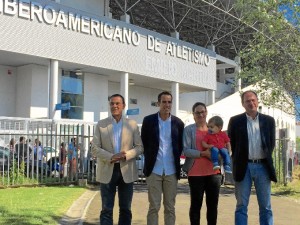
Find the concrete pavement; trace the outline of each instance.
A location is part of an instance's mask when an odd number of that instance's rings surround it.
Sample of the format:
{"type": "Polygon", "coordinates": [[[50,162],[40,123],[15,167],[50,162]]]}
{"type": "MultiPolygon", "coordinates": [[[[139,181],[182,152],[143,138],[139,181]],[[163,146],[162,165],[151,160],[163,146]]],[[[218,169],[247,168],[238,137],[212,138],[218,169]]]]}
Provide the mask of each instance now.
{"type": "MultiPolygon", "coordinates": [[[[88,190],[76,201],[72,205],[65,216],[60,222],[60,224],[67,224],[92,225],[99,224],[99,215],[101,203],[98,186],[97,188],[88,190]]],[[[300,203],[291,199],[281,196],[272,196],[272,204],[274,216],[274,225],[300,225],[300,203]]],[[[229,225],[234,224],[234,217],[235,203],[234,190],[232,186],[221,187],[221,190],[219,204],[218,225],[229,225]]],[[[146,225],[146,219],[148,207],[147,188],[145,184],[134,185],[135,189],[132,205],[132,210],[133,216],[132,225],[146,225]]],[[[188,184],[186,178],[179,181],[178,192],[176,203],[176,225],[189,225],[189,207],[190,201],[188,184]]],[[[249,206],[249,225],[259,225],[258,208],[255,193],[252,193],[249,206]]],[[[204,203],[203,205],[201,213],[201,224],[206,224],[206,207],[204,203]]],[[[114,224],[117,224],[118,218],[118,201],[116,195],[116,202],[114,212],[114,224]]],[[[163,205],[158,216],[159,217],[160,225],[164,225],[163,216],[163,205]]]]}

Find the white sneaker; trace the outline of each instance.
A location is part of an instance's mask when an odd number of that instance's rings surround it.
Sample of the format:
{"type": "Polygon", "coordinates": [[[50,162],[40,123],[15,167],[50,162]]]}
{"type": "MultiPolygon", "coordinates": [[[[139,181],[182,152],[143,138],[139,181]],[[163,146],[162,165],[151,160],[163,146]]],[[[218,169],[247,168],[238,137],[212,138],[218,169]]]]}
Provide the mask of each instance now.
{"type": "Polygon", "coordinates": [[[221,166],[217,165],[213,167],[213,170],[217,170],[221,168],[219,167],[221,166]]]}

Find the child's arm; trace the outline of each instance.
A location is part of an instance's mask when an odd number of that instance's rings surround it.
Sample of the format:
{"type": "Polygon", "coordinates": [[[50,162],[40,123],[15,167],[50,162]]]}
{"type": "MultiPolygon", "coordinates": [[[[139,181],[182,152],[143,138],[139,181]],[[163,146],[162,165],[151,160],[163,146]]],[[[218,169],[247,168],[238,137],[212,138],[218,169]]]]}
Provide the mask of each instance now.
{"type": "Polygon", "coordinates": [[[227,142],[226,145],[226,147],[230,155],[231,155],[231,146],[230,142],[227,142]]]}
{"type": "Polygon", "coordinates": [[[202,141],[202,145],[204,149],[209,149],[213,147],[214,147],[214,145],[208,144],[204,141],[202,141]]]}

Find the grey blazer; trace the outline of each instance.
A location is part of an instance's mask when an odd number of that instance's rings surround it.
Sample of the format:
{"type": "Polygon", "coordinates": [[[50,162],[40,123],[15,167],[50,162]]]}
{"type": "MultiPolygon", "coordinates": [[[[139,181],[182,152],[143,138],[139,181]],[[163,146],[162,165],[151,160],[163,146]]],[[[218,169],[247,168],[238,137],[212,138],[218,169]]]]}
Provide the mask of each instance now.
{"type": "MultiPolygon", "coordinates": [[[[97,157],[97,166],[96,181],[103,183],[109,183],[111,179],[114,167],[114,163],[110,163],[111,157],[115,154],[114,149],[113,133],[112,116],[107,118],[99,121],[95,129],[93,140],[92,150],[92,154],[97,157]]],[[[138,175],[136,165],[136,157],[143,152],[143,147],[137,123],[133,120],[122,117],[123,124],[122,129],[122,135],[121,150],[126,151],[126,161],[120,161],[120,166],[122,175],[125,183],[133,182],[138,179],[138,175]]]]}
{"type": "Polygon", "coordinates": [[[194,158],[199,158],[200,156],[200,151],[196,149],[196,123],[189,125],[188,126],[184,128],[183,137],[183,148],[184,154],[186,157],[185,163],[184,163],[183,167],[182,167],[185,172],[189,172],[189,171],[192,167],[194,163],[194,158]]]}

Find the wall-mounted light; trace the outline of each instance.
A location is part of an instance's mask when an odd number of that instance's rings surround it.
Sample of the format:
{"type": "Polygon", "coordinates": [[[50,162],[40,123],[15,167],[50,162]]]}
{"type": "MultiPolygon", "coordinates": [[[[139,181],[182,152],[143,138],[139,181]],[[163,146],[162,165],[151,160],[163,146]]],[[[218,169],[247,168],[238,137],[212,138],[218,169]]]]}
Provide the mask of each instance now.
{"type": "Polygon", "coordinates": [[[76,69],[75,72],[76,75],[79,76],[83,75],[83,73],[80,69],[76,69]]]}
{"type": "Polygon", "coordinates": [[[129,79],[129,85],[132,85],[130,86],[135,85],[134,80],[133,79],[129,79]]]}

